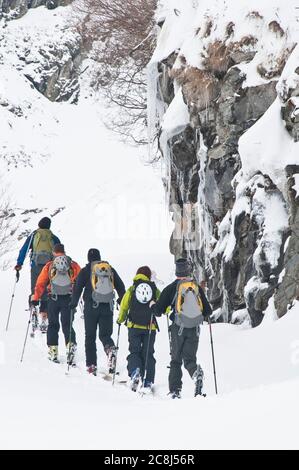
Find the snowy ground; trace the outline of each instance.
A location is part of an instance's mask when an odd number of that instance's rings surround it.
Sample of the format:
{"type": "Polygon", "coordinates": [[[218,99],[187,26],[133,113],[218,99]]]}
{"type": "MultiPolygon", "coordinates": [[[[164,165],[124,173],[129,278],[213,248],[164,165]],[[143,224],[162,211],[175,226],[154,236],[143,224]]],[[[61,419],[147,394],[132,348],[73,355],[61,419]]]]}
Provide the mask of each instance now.
{"type": "MultiPolygon", "coordinates": [[[[167,397],[167,381],[169,356],[166,320],[160,319],[161,332],[156,341],[157,374],[155,398],[140,398],[121,385],[112,386],[100,377],[88,377],[84,369],[84,340],[83,321],[78,312],[75,323],[78,339],[78,368],[66,376],[66,364],[55,365],[48,362],[45,338],[41,336],[28,340],[24,362],[19,364],[29,313],[25,312],[29,283],[28,264],[22,273],[16,296],[9,332],[4,331],[14,278],[13,271],[0,272],[1,297],[0,336],[0,449],[176,449],[299,448],[298,428],[299,362],[299,304],[284,318],[276,322],[271,321],[271,312],[260,327],[254,330],[247,330],[237,326],[216,324],[213,328],[218,379],[219,395],[215,396],[208,326],[203,326],[198,356],[206,375],[205,389],[208,397],[194,399],[191,380],[184,374],[183,400],[174,402],[167,397]]],[[[51,104],[51,111],[59,123],[49,130],[50,140],[42,145],[49,146],[50,159],[35,162],[34,168],[17,169],[8,173],[7,180],[17,207],[24,208],[46,207],[45,211],[20,228],[34,229],[39,218],[52,212],[58,207],[67,206],[53,221],[53,231],[60,236],[71,256],[81,264],[85,264],[87,250],[92,246],[100,248],[103,258],[109,259],[129,286],[137,267],[142,264],[149,264],[166,284],[173,278],[173,261],[168,252],[168,242],[171,224],[167,221],[163,190],[159,174],[142,164],[137,151],[121,145],[100,123],[98,109],[83,96],[78,107],[65,104],[51,104]]],[[[119,360],[120,379],[126,376],[127,332],[122,327],[119,360]]],[[[99,368],[105,369],[104,354],[99,344],[99,368]]],[[[64,346],[60,343],[61,359],[65,361],[64,346]]],[[[30,148],[30,140],[26,133],[26,143],[30,148]]]]}

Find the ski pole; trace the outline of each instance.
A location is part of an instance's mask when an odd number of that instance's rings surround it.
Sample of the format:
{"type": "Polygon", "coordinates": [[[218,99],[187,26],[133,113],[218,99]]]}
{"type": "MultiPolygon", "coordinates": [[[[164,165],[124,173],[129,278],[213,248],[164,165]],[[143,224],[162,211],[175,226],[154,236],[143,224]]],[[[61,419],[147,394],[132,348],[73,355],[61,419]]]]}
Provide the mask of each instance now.
{"type": "Polygon", "coordinates": [[[212,355],[213,365],[214,376],[215,388],[216,396],[218,393],[217,381],[216,370],[215,361],[214,350],[213,339],[212,332],[212,328],[211,321],[210,317],[208,317],[209,327],[210,332],[211,346],[212,355]]]}
{"type": "Polygon", "coordinates": [[[28,322],[26,334],[24,342],[22,354],[20,362],[22,363],[23,362],[24,354],[27,342],[29,330],[30,325],[32,320],[33,309],[32,307],[29,309],[30,313],[29,320],[28,322]]]}
{"type": "MultiPolygon", "coordinates": [[[[6,327],[6,331],[8,331],[8,330],[12,308],[15,295],[16,286],[19,281],[20,277],[20,273],[18,270],[16,273],[16,278],[15,282],[12,296],[10,305],[8,317],[6,327]]],[[[29,241],[28,248],[27,248],[24,260],[25,260],[29,252],[33,238],[34,234],[34,232],[33,232],[29,241]]]]}
{"type": "Polygon", "coordinates": [[[167,328],[169,340],[169,342],[170,356],[172,353],[172,345],[171,334],[170,329],[169,316],[170,315],[166,314],[167,322],[167,328]]]}
{"type": "Polygon", "coordinates": [[[74,315],[76,310],[75,309],[71,309],[70,322],[69,340],[69,344],[68,342],[69,347],[67,360],[68,366],[67,370],[67,374],[69,374],[70,366],[70,359],[71,347],[72,335],[73,325],[74,315]]]}
{"type": "Polygon", "coordinates": [[[20,274],[18,270],[16,273],[16,279],[15,279],[13,291],[10,304],[8,316],[6,327],[6,331],[8,331],[9,325],[12,309],[13,304],[15,296],[16,287],[18,282],[19,282],[20,276],[20,274]]]}
{"type": "Polygon", "coordinates": [[[147,371],[148,360],[149,352],[150,341],[151,337],[153,321],[154,317],[153,313],[151,316],[149,331],[148,340],[147,348],[146,357],[144,368],[143,389],[145,387],[145,383],[147,371]]]}
{"type": "Polygon", "coordinates": [[[117,362],[119,347],[120,335],[121,323],[120,325],[119,323],[118,328],[117,342],[116,349],[115,366],[114,370],[113,377],[112,385],[114,386],[115,382],[116,372],[117,362]]]}
{"type": "Polygon", "coordinates": [[[80,299],[79,304],[81,312],[81,319],[84,319],[84,312],[83,301],[84,300],[80,299]]]}

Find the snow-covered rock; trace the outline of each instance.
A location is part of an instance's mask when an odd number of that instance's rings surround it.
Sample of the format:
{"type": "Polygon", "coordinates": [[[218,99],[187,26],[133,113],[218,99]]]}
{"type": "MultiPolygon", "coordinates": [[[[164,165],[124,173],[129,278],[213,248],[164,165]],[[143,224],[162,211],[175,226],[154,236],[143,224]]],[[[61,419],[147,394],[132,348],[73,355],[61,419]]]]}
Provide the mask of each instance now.
{"type": "Polygon", "coordinates": [[[207,279],[210,300],[224,321],[237,316],[236,311],[247,308],[254,326],[261,322],[270,299],[274,298],[278,317],[282,316],[298,294],[299,266],[297,255],[299,251],[296,188],[299,160],[299,85],[298,26],[299,12],[296,0],[291,0],[284,4],[278,0],[254,0],[247,4],[235,1],[205,0],[197,1],[163,0],[157,15],[161,29],[149,68],[149,125],[150,137],[153,142],[158,129],[159,144],[164,170],[164,180],[168,194],[170,211],[174,213],[176,226],[171,242],[172,253],[177,257],[187,255],[195,262],[198,277],[207,279]],[[289,243],[285,251],[283,246],[288,237],[289,243]],[[188,108],[189,120],[185,117],[188,108]]]}

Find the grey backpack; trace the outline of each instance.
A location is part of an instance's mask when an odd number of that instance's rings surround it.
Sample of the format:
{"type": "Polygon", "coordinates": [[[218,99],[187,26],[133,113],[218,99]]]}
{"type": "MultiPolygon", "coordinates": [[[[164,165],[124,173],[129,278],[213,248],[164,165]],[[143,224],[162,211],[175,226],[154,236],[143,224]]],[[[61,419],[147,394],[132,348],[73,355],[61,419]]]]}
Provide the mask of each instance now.
{"type": "Polygon", "coordinates": [[[109,303],[113,310],[114,290],[114,278],[112,268],[108,262],[102,261],[96,261],[91,264],[91,274],[92,296],[92,300],[96,309],[100,303],[109,303]]]}
{"type": "Polygon", "coordinates": [[[192,279],[186,279],[178,282],[174,301],[175,305],[175,324],[179,326],[180,328],[179,334],[181,335],[184,328],[198,328],[198,332],[200,326],[203,322],[203,304],[201,298],[198,284],[192,279]]]}
{"type": "Polygon", "coordinates": [[[61,255],[54,258],[50,271],[50,275],[51,291],[52,297],[56,297],[59,295],[70,295],[72,292],[71,267],[71,259],[65,255],[61,255]]]}

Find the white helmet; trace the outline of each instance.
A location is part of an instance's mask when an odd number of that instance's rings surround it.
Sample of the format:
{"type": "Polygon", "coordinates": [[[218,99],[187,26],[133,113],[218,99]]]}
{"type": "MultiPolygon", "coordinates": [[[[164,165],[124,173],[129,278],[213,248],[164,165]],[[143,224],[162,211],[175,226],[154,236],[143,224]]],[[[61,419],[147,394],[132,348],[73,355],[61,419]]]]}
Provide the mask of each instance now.
{"type": "Polygon", "coordinates": [[[145,304],[149,302],[153,299],[153,293],[152,289],[150,285],[146,283],[140,283],[136,288],[136,292],[135,290],[137,300],[141,303],[144,304],[145,304]]]}
{"type": "Polygon", "coordinates": [[[67,257],[65,256],[66,255],[56,256],[53,262],[53,266],[57,271],[62,272],[66,272],[69,270],[70,266],[70,264],[67,257]]]}

